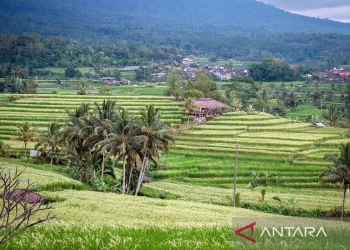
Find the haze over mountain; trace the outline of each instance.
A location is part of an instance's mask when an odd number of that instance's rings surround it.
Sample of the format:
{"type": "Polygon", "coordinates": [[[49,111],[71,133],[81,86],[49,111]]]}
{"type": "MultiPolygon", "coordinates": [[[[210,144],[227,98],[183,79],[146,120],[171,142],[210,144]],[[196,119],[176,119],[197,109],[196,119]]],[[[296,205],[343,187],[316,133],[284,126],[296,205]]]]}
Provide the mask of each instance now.
{"type": "Polygon", "coordinates": [[[165,0],[60,0],[2,0],[0,7],[0,33],[12,33],[16,34],[31,33],[38,33],[48,36],[61,36],[86,43],[97,44],[104,44],[119,40],[164,44],[172,41],[176,46],[176,41],[189,37],[204,37],[248,35],[291,32],[316,33],[333,33],[350,34],[350,24],[321,19],[307,17],[290,13],[254,0],[179,0],[175,1],[165,0]]]}

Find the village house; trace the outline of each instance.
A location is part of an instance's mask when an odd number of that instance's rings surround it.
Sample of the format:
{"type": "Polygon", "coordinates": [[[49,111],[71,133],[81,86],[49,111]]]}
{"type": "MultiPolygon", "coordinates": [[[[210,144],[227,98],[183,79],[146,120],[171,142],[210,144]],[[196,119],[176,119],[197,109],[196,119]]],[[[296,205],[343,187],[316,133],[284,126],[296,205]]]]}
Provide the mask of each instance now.
{"type": "Polygon", "coordinates": [[[100,80],[104,83],[108,85],[113,86],[119,85],[118,84],[118,83],[114,77],[104,77],[100,80]]]}
{"type": "Polygon", "coordinates": [[[216,117],[228,112],[229,112],[229,106],[223,103],[211,98],[202,98],[198,99],[194,99],[194,105],[195,106],[191,112],[191,115],[194,116],[194,120],[198,123],[202,123],[206,122],[206,118],[209,117],[216,117]]]}
{"type": "Polygon", "coordinates": [[[343,66],[339,68],[335,67],[333,69],[327,72],[319,72],[318,75],[324,83],[325,82],[342,83],[346,82],[350,82],[348,78],[350,78],[350,71],[344,70],[343,66]]]}
{"type": "Polygon", "coordinates": [[[186,66],[188,66],[194,63],[194,60],[189,58],[185,58],[182,60],[182,64],[186,66]]]}
{"type": "Polygon", "coordinates": [[[111,77],[104,77],[100,80],[104,83],[110,86],[118,86],[122,85],[127,86],[131,86],[133,83],[130,81],[124,78],[123,78],[119,81],[118,82],[115,78],[111,77]]]}
{"type": "Polygon", "coordinates": [[[150,77],[153,78],[151,79],[155,81],[164,80],[167,78],[167,73],[163,72],[159,72],[161,73],[155,73],[150,75],[150,77]]]}
{"type": "Polygon", "coordinates": [[[140,69],[142,67],[138,66],[125,66],[125,67],[118,69],[121,71],[135,71],[140,69]]]}

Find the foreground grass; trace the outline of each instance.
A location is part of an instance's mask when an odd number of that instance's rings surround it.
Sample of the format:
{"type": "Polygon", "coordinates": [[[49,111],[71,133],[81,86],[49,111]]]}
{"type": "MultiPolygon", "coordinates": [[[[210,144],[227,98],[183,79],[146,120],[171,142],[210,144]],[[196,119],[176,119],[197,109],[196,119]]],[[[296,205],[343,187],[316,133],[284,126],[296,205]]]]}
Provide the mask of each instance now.
{"type": "MultiPolygon", "coordinates": [[[[327,230],[328,238],[302,238],[298,237],[290,238],[270,238],[258,239],[257,244],[252,244],[238,237],[233,234],[234,230],[231,226],[224,227],[194,228],[147,226],[141,228],[133,227],[95,226],[90,225],[74,224],[60,225],[45,225],[34,228],[5,245],[0,247],[0,249],[41,249],[45,250],[56,249],[123,249],[184,249],[182,250],[192,249],[270,249],[348,249],[348,229],[344,228],[335,228],[327,230]]],[[[257,228],[255,235],[256,238],[261,233],[261,229],[257,228]]]]}
{"type": "Polygon", "coordinates": [[[230,249],[232,243],[231,238],[232,236],[230,227],[218,228],[184,228],[156,227],[134,228],[103,226],[69,225],[60,225],[52,226],[48,225],[35,228],[22,235],[15,240],[0,248],[1,249],[41,249],[45,250],[54,249],[89,249],[93,250],[98,249],[184,249],[230,249]]]}

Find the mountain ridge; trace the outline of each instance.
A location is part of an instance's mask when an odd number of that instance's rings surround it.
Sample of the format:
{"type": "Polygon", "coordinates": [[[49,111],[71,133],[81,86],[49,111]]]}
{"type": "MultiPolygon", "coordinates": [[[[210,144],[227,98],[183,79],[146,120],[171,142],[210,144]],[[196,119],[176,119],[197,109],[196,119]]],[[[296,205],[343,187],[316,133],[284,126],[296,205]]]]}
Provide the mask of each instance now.
{"type": "Polygon", "coordinates": [[[115,41],[132,41],[154,43],[153,39],[146,39],[153,36],[159,37],[159,45],[163,43],[163,39],[180,39],[202,36],[203,38],[216,36],[231,37],[238,35],[256,35],[266,33],[329,33],[350,34],[350,24],[343,23],[330,20],[307,17],[288,12],[255,0],[219,0],[214,2],[209,0],[176,1],[146,0],[102,0],[97,2],[92,0],[78,0],[74,1],[64,0],[3,0],[0,9],[0,33],[13,33],[18,35],[26,33],[39,33],[46,36],[62,36],[76,41],[93,44],[106,44],[115,41]]]}

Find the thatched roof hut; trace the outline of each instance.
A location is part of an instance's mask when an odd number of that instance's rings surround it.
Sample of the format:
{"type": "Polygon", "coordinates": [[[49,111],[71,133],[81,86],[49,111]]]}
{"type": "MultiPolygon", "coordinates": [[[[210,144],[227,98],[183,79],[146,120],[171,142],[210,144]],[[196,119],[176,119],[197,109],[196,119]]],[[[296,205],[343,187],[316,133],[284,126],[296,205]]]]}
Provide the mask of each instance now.
{"type": "Polygon", "coordinates": [[[199,114],[207,116],[208,115],[216,116],[220,115],[229,111],[229,106],[223,103],[218,101],[211,98],[201,98],[194,100],[194,102],[195,108],[193,114],[195,115],[199,114]]]}

